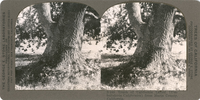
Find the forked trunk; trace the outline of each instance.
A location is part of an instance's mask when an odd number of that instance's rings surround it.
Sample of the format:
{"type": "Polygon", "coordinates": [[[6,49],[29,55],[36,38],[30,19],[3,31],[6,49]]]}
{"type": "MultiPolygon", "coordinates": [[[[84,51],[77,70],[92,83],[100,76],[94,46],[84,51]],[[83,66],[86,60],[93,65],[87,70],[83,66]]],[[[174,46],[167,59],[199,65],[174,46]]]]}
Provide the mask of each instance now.
{"type": "MultiPolygon", "coordinates": [[[[58,22],[53,22],[51,19],[50,9],[50,4],[48,3],[42,3],[44,4],[35,5],[34,7],[38,12],[39,18],[42,26],[47,34],[47,45],[42,57],[39,62],[45,64],[46,67],[53,68],[57,70],[66,71],[66,73],[77,72],[86,69],[84,65],[84,60],[82,56],[81,55],[82,39],[84,28],[83,18],[85,13],[86,8],[87,6],[81,4],[69,3],[64,3],[63,6],[63,10],[60,18],[58,22]]],[[[45,66],[41,66],[39,67],[43,67],[45,66]]]]}
{"type": "MultiPolygon", "coordinates": [[[[137,47],[134,54],[133,53],[133,58],[131,62],[132,62],[138,66],[139,67],[145,68],[153,62],[160,62],[160,64],[164,61],[168,59],[170,57],[170,53],[172,44],[172,41],[174,29],[173,19],[175,12],[175,8],[167,5],[157,5],[156,8],[155,7],[153,8],[156,9],[156,14],[150,19],[149,23],[146,23],[141,20],[140,5],[139,3],[134,3],[132,4],[130,3],[126,5],[126,6],[129,16],[130,21],[138,37],[137,47]]],[[[157,65],[153,65],[151,66],[155,66],[157,65]]]]}

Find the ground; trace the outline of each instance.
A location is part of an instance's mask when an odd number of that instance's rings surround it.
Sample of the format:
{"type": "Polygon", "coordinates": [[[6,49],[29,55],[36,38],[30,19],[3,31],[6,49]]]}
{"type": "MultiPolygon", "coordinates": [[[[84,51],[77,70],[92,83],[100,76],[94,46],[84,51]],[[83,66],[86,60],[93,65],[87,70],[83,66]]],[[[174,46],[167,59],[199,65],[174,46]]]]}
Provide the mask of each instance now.
{"type": "MultiPolygon", "coordinates": [[[[115,86],[109,86],[106,84],[104,84],[96,82],[89,82],[91,81],[84,79],[79,79],[83,81],[83,83],[82,84],[76,85],[71,84],[70,86],[69,83],[66,87],[66,85],[58,86],[53,83],[45,86],[37,84],[39,86],[22,86],[16,85],[15,89],[20,90],[34,90],[32,89],[41,90],[49,90],[56,89],[77,90],[86,90],[84,89],[91,90],[120,90],[118,89],[127,90],[186,90],[186,72],[179,77],[181,78],[175,79],[172,78],[167,80],[172,82],[168,84],[158,84],[154,85],[145,83],[139,84],[132,86],[134,85],[119,86],[121,85],[115,86]],[[172,83],[177,85],[171,85],[172,83]]],[[[121,64],[126,63],[134,52],[135,48],[131,48],[133,49],[127,51],[126,54],[121,50],[118,52],[108,50],[105,48],[103,48],[105,42],[101,42],[96,45],[95,41],[92,41],[91,44],[85,43],[83,45],[82,52],[85,57],[89,60],[93,59],[97,59],[101,61],[100,66],[102,68],[107,68],[120,65],[121,64]]],[[[36,61],[41,55],[46,47],[43,47],[38,50],[35,50],[35,53],[32,53],[30,49],[26,52],[20,51],[16,48],[16,63],[15,61],[16,67],[27,65],[32,62],[36,61]]],[[[182,68],[186,69],[186,42],[183,42],[181,45],[177,43],[173,45],[173,47],[172,51],[174,56],[176,57],[177,61],[180,61],[179,67],[184,67],[182,68]]],[[[101,80],[100,77],[96,77],[100,80],[101,80]]]]}

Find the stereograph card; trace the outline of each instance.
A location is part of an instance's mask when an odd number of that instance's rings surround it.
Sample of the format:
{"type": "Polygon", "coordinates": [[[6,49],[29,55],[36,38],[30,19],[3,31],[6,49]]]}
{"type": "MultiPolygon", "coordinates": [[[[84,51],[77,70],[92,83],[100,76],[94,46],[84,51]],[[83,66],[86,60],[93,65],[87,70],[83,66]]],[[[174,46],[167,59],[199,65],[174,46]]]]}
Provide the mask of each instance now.
{"type": "Polygon", "coordinates": [[[57,0],[5,0],[1,3],[0,10],[0,62],[0,100],[61,100],[131,100],[135,99],[140,100],[200,100],[200,72],[198,64],[200,50],[199,45],[200,32],[199,28],[200,24],[200,15],[199,13],[200,5],[199,1],[191,0],[121,0],[65,0],[61,1],[57,0]]]}

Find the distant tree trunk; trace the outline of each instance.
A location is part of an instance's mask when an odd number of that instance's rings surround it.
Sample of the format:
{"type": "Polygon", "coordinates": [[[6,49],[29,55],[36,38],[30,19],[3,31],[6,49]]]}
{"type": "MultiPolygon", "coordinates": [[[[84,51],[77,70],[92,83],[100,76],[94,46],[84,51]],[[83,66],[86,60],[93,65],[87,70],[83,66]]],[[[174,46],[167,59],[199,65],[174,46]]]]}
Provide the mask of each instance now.
{"type": "Polygon", "coordinates": [[[133,53],[133,58],[131,62],[135,63],[138,66],[144,68],[151,65],[153,66],[157,66],[158,62],[161,66],[170,56],[170,53],[172,45],[172,41],[174,29],[174,25],[173,20],[176,9],[173,7],[167,5],[161,4],[154,4],[154,15],[150,20],[148,23],[143,22],[141,16],[140,8],[141,8],[139,3],[129,3],[125,5],[128,12],[130,21],[132,26],[138,37],[137,47],[134,54],[133,53]]]}

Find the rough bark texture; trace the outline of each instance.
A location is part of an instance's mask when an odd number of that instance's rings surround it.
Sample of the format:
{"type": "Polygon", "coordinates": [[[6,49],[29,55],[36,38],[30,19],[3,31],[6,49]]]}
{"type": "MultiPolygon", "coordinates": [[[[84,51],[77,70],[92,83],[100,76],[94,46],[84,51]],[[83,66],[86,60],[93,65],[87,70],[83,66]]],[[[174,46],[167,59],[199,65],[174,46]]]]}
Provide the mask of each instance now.
{"type": "Polygon", "coordinates": [[[148,25],[144,22],[142,21],[140,9],[140,4],[138,3],[132,3],[134,4],[128,3],[126,6],[127,12],[128,10],[129,19],[131,23],[132,27],[134,27],[134,30],[137,35],[138,38],[137,47],[133,56],[133,60],[132,58],[133,63],[134,63],[140,67],[145,67],[147,63],[148,63],[151,58],[150,54],[151,52],[152,44],[151,46],[150,33],[148,27],[148,25]]]}
{"type": "MultiPolygon", "coordinates": [[[[166,5],[160,5],[158,8],[157,13],[154,17],[153,23],[154,25],[154,30],[151,34],[151,38],[152,42],[151,42],[153,46],[152,59],[153,61],[158,63],[158,61],[160,65],[162,65],[171,59],[171,53],[172,43],[174,28],[175,27],[173,21],[173,20],[175,13],[176,9],[174,7],[166,5]]],[[[154,66],[158,64],[155,64],[151,66],[154,66]]]]}
{"type": "Polygon", "coordinates": [[[42,58],[45,63],[49,64],[53,67],[57,66],[61,66],[66,69],[67,68],[71,65],[77,63],[80,58],[80,52],[82,44],[82,37],[84,29],[83,19],[86,8],[86,6],[85,5],[70,3],[64,3],[63,6],[63,11],[61,15],[60,19],[57,23],[53,23],[49,17],[51,17],[50,10],[46,10],[51,8],[50,7],[49,3],[43,3],[45,4],[41,4],[34,6],[38,12],[39,18],[44,29],[47,34],[47,46],[43,54],[43,58],[42,58]]]}
{"type": "Polygon", "coordinates": [[[47,35],[47,45],[45,50],[43,54],[43,58],[40,59],[44,61],[42,62],[47,62],[52,65],[54,62],[55,64],[56,59],[58,59],[58,56],[60,52],[59,53],[60,42],[59,44],[60,37],[60,33],[58,29],[57,23],[53,22],[51,18],[50,9],[50,4],[48,3],[44,3],[42,4],[43,3],[32,6],[37,10],[38,13],[38,17],[41,24],[44,30],[47,35]]]}
{"type": "Polygon", "coordinates": [[[130,3],[126,5],[126,6],[129,16],[130,21],[138,37],[137,47],[135,52],[133,56],[133,62],[137,63],[141,67],[145,67],[154,60],[155,61],[161,60],[161,57],[163,61],[164,60],[168,59],[169,56],[168,56],[171,50],[172,42],[174,27],[173,23],[173,19],[175,12],[175,11],[174,7],[169,6],[160,4],[161,5],[155,4],[155,5],[154,9],[156,13],[155,14],[149,22],[150,23],[146,23],[141,20],[140,5],[139,3],[134,3],[132,4],[130,3]]]}

